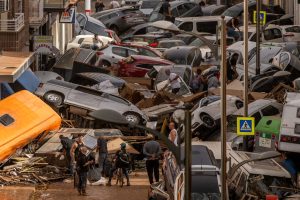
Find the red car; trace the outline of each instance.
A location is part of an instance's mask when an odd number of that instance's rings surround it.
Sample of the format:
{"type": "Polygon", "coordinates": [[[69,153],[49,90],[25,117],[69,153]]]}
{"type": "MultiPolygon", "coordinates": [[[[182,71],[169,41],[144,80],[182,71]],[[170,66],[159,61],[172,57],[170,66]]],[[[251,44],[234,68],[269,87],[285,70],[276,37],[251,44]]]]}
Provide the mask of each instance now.
{"type": "Polygon", "coordinates": [[[144,77],[148,71],[152,69],[153,67],[157,65],[162,66],[162,65],[169,66],[167,65],[171,65],[175,64],[167,60],[156,57],[143,56],[139,55],[133,55],[131,56],[126,58],[120,61],[119,62],[118,76],[121,77],[144,77]]]}

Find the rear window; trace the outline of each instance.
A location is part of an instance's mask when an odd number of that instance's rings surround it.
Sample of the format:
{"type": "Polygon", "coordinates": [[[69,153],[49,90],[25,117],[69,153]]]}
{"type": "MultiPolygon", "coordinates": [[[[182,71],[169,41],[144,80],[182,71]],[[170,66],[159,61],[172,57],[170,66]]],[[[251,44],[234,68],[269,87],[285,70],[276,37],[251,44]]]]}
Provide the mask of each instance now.
{"type": "Polygon", "coordinates": [[[217,21],[213,21],[211,22],[197,22],[196,24],[198,33],[199,32],[203,32],[207,33],[216,34],[216,31],[218,23],[217,21]]]}
{"type": "Polygon", "coordinates": [[[182,23],[179,27],[179,29],[183,30],[188,32],[193,30],[193,23],[191,22],[186,22],[182,23]]]}
{"type": "Polygon", "coordinates": [[[160,2],[161,1],[143,1],[141,7],[141,9],[152,9],[156,7],[160,2]]]}
{"type": "Polygon", "coordinates": [[[300,26],[295,26],[287,28],[286,27],[286,32],[289,32],[300,33],[300,26]]]}
{"type": "Polygon", "coordinates": [[[300,124],[296,124],[295,127],[295,134],[300,134],[300,124]]]}

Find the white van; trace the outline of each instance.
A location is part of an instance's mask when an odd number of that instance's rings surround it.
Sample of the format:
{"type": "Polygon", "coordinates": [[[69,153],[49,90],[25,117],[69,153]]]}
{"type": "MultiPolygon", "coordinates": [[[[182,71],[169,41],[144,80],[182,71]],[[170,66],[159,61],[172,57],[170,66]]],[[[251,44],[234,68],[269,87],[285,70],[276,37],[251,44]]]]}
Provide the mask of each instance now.
{"type": "MultiPolygon", "coordinates": [[[[197,34],[201,33],[205,33],[216,34],[217,32],[217,27],[220,27],[221,25],[221,16],[202,16],[200,17],[192,17],[176,18],[175,21],[175,25],[180,29],[188,32],[192,32],[197,34]]],[[[226,16],[225,19],[226,23],[227,22],[233,18],[231,17],[226,16]]]]}
{"type": "Polygon", "coordinates": [[[278,147],[279,150],[283,151],[300,153],[300,101],[299,99],[297,100],[291,100],[287,102],[284,106],[283,111],[281,125],[279,142],[278,147]]]}

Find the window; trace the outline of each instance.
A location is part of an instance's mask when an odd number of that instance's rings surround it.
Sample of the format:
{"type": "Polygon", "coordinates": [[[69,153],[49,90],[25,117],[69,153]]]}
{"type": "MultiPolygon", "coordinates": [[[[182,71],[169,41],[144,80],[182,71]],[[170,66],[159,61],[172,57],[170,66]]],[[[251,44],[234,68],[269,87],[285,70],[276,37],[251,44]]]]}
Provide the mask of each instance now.
{"type": "Polygon", "coordinates": [[[216,34],[216,31],[218,23],[217,21],[213,21],[209,22],[198,22],[196,23],[197,31],[200,32],[215,34],[216,34]]]}
{"type": "Polygon", "coordinates": [[[285,29],[286,31],[287,32],[300,33],[300,26],[293,26],[285,29]]]}
{"type": "Polygon", "coordinates": [[[255,118],[255,127],[257,125],[261,118],[261,114],[258,112],[257,112],[251,116],[255,118]]]}
{"type": "Polygon", "coordinates": [[[270,105],[265,108],[263,110],[262,108],[262,112],[263,116],[271,116],[276,115],[280,113],[278,109],[273,106],[270,105]]]}
{"type": "Polygon", "coordinates": [[[183,5],[189,10],[195,7],[195,4],[191,3],[187,3],[183,5]]]}
{"type": "Polygon", "coordinates": [[[280,30],[276,28],[272,29],[269,29],[264,31],[264,36],[265,40],[271,40],[275,39],[282,38],[282,35],[281,30],[280,30]]]}
{"type": "Polygon", "coordinates": [[[0,123],[4,126],[8,126],[12,124],[15,120],[8,114],[5,114],[1,116],[0,119],[0,123]]]}
{"type": "Polygon", "coordinates": [[[295,134],[300,134],[300,124],[296,124],[295,127],[295,131],[294,129],[295,134]]]}
{"type": "Polygon", "coordinates": [[[186,7],[182,4],[183,5],[179,5],[177,8],[179,15],[180,16],[187,12],[188,11],[187,7],[186,7]]]}
{"type": "Polygon", "coordinates": [[[82,43],[84,40],[84,38],[80,38],[78,41],[78,44],[82,44],[82,43]]]}
{"type": "Polygon", "coordinates": [[[298,108],[297,111],[297,118],[300,118],[300,108],[298,108]]]}
{"type": "Polygon", "coordinates": [[[179,15],[177,9],[178,8],[175,8],[171,10],[171,15],[174,17],[178,17],[179,15]]]}
{"type": "Polygon", "coordinates": [[[179,29],[186,31],[192,31],[193,29],[193,23],[191,22],[185,22],[179,26],[179,29]]]}
{"type": "Polygon", "coordinates": [[[138,48],[139,54],[140,55],[148,56],[153,57],[157,57],[157,55],[151,51],[147,49],[143,48],[138,48]]]}
{"type": "Polygon", "coordinates": [[[112,53],[118,55],[118,56],[127,57],[126,50],[127,49],[117,47],[113,47],[112,49],[112,53]]]}
{"type": "Polygon", "coordinates": [[[85,17],[80,14],[78,15],[77,16],[77,20],[79,24],[80,27],[84,27],[84,26],[86,22],[86,21],[85,17]]]}
{"type": "Polygon", "coordinates": [[[126,57],[129,56],[133,55],[137,55],[138,53],[136,51],[127,49],[127,53],[126,57]]]}

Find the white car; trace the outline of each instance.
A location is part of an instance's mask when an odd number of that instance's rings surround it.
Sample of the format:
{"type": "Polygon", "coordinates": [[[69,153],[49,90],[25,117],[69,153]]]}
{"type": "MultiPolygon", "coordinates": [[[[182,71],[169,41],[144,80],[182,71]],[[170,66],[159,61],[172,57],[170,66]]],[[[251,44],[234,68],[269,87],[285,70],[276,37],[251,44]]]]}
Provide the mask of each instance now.
{"type": "Polygon", "coordinates": [[[127,47],[114,45],[109,45],[109,46],[102,50],[101,49],[102,54],[100,55],[103,65],[108,66],[108,67],[116,64],[121,60],[132,55],[138,55],[139,53],[138,51],[127,47]]]}
{"type": "MultiPolygon", "coordinates": [[[[196,104],[196,109],[192,111],[192,131],[193,131],[197,130],[202,124],[208,128],[214,128],[217,126],[217,122],[221,117],[220,106],[221,108],[221,97],[219,96],[209,96],[200,100],[199,104],[197,106],[196,104]]],[[[239,109],[243,107],[243,102],[240,98],[233,96],[227,95],[227,111],[226,116],[230,115],[239,109]]]]}
{"type": "MultiPolygon", "coordinates": [[[[296,41],[300,41],[300,26],[298,25],[288,25],[280,26],[271,24],[263,31],[262,38],[262,42],[285,42],[296,41]]],[[[249,26],[248,31],[249,37],[249,41],[257,42],[256,41],[256,26],[249,26]]],[[[239,29],[242,31],[243,30],[243,26],[239,29]]]]}
{"type": "MultiPolygon", "coordinates": [[[[91,47],[94,43],[93,41],[94,35],[79,35],[77,36],[67,44],[66,51],[72,48],[86,48],[90,49],[91,47]]],[[[98,36],[98,41],[97,45],[99,49],[101,49],[109,44],[114,41],[112,38],[104,36],[98,36]]]]}

